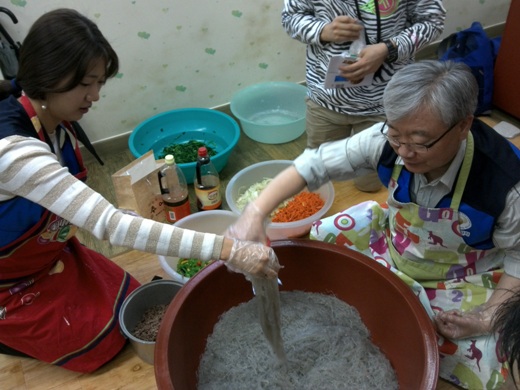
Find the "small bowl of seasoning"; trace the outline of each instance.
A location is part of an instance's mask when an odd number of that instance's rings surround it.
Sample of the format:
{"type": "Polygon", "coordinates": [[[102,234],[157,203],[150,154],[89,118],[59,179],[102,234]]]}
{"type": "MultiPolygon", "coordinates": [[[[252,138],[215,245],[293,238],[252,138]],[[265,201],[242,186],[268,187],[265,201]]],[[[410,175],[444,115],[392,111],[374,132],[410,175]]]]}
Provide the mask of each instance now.
{"type": "Polygon", "coordinates": [[[124,336],[129,339],[131,345],[138,356],[145,362],[149,364],[154,364],[154,359],[155,347],[157,335],[165,312],[172,300],[183,285],[178,282],[170,280],[156,280],[142,285],[135,290],[126,298],[121,307],[119,314],[119,321],[121,330],[124,336]]]}
{"type": "MultiPolygon", "coordinates": [[[[238,214],[227,210],[207,210],[188,215],[174,224],[174,226],[205,233],[223,234],[227,228],[238,219],[238,214]]],[[[163,256],[159,255],[158,257],[160,264],[163,269],[173,280],[184,284],[193,276],[201,270],[216,260],[202,261],[198,259],[181,258],[170,256],[163,256]]]]}

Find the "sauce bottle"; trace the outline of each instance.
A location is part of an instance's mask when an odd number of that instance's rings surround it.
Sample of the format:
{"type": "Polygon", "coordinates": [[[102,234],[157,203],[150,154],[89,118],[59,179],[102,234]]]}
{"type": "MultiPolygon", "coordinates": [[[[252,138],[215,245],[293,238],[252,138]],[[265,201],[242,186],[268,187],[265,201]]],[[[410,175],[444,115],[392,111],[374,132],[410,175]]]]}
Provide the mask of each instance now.
{"type": "Polygon", "coordinates": [[[165,156],[165,161],[166,165],[159,172],[159,183],[162,196],[164,203],[164,208],[166,216],[166,220],[170,223],[174,223],[186,216],[190,214],[189,194],[186,179],[182,171],[175,162],[174,156],[169,154],[165,156]]]}
{"type": "Polygon", "coordinates": [[[222,202],[220,190],[220,181],[218,172],[211,161],[206,147],[203,146],[198,149],[198,155],[194,180],[194,187],[197,200],[197,207],[200,211],[217,209],[221,207],[222,202]]]}

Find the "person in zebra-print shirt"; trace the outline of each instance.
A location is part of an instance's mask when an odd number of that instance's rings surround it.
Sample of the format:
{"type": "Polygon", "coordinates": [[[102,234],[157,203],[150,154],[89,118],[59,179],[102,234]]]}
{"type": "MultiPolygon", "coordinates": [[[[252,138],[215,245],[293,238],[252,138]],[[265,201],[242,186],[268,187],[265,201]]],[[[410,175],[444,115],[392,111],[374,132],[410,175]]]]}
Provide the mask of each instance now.
{"type": "MultiPolygon", "coordinates": [[[[395,72],[413,61],[416,53],[439,36],[443,31],[446,12],[440,0],[285,0],[282,15],[282,25],[291,37],[307,45],[306,66],[306,82],[308,87],[306,132],[307,136],[307,147],[314,148],[325,142],[344,138],[385,120],[382,98],[385,87],[395,72]],[[360,54],[357,62],[340,66],[341,75],[354,83],[363,79],[366,75],[374,73],[373,80],[370,85],[347,88],[325,88],[324,83],[330,58],[348,52],[351,42],[359,38],[362,29],[358,22],[364,26],[364,33],[367,46],[360,54]]],[[[370,192],[380,189],[379,181],[375,175],[354,179],[358,189],[370,192]]]]}

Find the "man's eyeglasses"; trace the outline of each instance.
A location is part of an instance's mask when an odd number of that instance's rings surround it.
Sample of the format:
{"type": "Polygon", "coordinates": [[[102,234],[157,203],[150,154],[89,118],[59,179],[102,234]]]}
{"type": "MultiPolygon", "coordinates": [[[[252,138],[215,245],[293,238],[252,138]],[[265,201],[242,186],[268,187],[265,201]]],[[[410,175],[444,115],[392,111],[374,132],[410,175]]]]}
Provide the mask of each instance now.
{"type": "Polygon", "coordinates": [[[387,123],[386,120],[380,130],[382,135],[386,138],[390,145],[398,149],[402,146],[406,146],[410,150],[417,153],[425,153],[436,144],[458,124],[458,122],[453,125],[447,130],[438,138],[434,141],[428,144],[404,143],[400,142],[397,138],[388,136],[388,134],[384,133],[384,129],[387,123]]]}

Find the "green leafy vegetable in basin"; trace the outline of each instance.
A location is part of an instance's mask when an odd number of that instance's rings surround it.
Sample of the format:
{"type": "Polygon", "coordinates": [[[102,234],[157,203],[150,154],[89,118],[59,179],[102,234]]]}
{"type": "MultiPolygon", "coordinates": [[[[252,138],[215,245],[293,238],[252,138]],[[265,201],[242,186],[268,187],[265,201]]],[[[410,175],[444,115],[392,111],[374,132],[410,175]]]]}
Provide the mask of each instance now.
{"type": "Polygon", "coordinates": [[[197,160],[198,151],[199,147],[206,146],[209,157],[213,156],[217,154],[215,148],[204,143],[200,141],[192,140],[184,143],[175,143],[168,145],[163,149],[162,153],[159,154],[158,158],[163,159],[166,155],[170,154],[174,155],[176,164],[187,163],[196,162],[197,160]]]}
{"type": "Polygon", "coordinates": [[[189,278],[194,275],[202,269],[213,262],[213,260],[207,261],[203,261],[196,259],[191,258],[185,259],[187,258],[180,258],[177,264],[177,272],[183,276],[189,278]]]}

